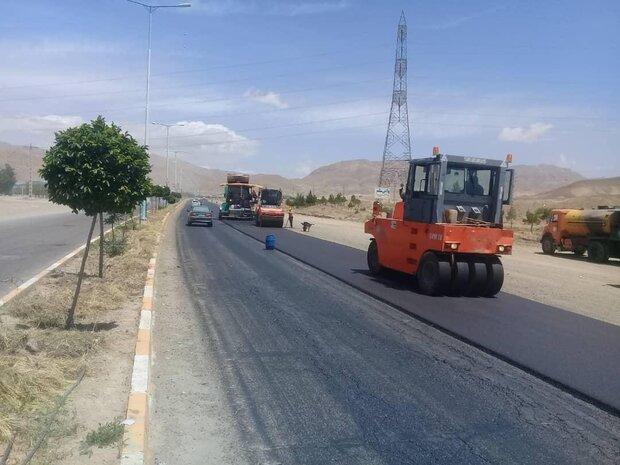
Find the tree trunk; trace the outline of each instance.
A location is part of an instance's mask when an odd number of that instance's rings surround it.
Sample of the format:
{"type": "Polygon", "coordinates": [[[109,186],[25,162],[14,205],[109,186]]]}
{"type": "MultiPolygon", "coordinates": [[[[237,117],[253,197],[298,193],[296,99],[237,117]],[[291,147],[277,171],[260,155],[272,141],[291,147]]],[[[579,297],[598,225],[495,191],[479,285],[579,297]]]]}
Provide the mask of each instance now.
{"type": "Polygon", "coordinates": [[[103,214],[101,211],[99,214],[100,231],[99,246],[99,278],[103,278],[104,253],[104,227],[103,214]]]}
{"type": "Polygon", "coordinates": [[[83,278],[86,263],[91,241],[95,226],[97,216],[96,213],[93,217],[87,240],[85,247],[80,269],[78,280],[76,288],[70,309],[66,320],[65,329],[71,329],[74,325],[74,316],[77,304],[83,278]]]}
{"type": "Polygon", "coordinates": [[[531,232],[533,232],[533,227],[534,223],[530,223],[531,227],[531,232]]]}

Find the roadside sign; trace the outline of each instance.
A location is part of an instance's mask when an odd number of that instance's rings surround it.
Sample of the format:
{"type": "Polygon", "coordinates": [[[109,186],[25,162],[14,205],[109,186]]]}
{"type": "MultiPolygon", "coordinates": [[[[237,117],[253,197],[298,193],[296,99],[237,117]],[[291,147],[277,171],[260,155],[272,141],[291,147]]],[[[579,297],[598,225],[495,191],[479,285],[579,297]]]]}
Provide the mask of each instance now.
{"type": "Polygon", "coordinates": [[[374,196],[375,200],[389,200],[390,198],[390,189],[386,187],[376,187],[375,190],[374,196]]]}

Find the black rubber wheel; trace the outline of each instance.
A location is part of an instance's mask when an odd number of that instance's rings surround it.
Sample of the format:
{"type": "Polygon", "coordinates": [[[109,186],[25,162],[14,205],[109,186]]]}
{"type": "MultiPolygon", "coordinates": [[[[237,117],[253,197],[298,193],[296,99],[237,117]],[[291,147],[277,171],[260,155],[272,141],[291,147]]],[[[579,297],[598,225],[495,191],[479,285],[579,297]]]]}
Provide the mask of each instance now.
{"type": "Polygon", "coordinates": [[[370,273],[375,276],[381,274],[383,270],[383,268],[380,263],[378,255],[378,248],[375,240],[371,240],[368,248],[367,255],[367,262],[370,273]]]}
{"type": "Polygon", "coordinates": [[[452,282],[452,293],[456,295],[461,295],[466,293],[469,285],[469,280],[470,276],[469,269],[469,265],[467,261],[464,261],[457,258],[454,264],[454,270],[452,282]]]}
{"type": "Polygon", "coordinates": [[[578,256],[582,256],[584,255],[586,251],[586,247],[580,246],[578,246],[573,250],[574,254],[578,256]]]}
{"type": "Polygon", "coordinates": [[[464,294],[468,296],[480,296],[484,291],[487,284],[487,267],[485,263],[479,259],[473,259],[468,263],[469,267],[469,281],[466,292],[464,294]]]}
{"type": "Polygon", "coordinates": [[[283,219],[279,221],[277,225],[278,228],[283,228],[284,224],[284,219],[283,219]]]}
{"type": "Polygon", "coordinates": [[[207,227],[213,227],[213,223],[209,223],[208,222],[207,227]]]}
{"type": "Polygon", "coordinates": [[[550,255],[555,253],[556,249],[556,246],[552,237],[550,236],[545,236],[544,238],[543,236],[541,243],[543,252],[550,255]]]}
{"type": "Polygon", "coordinates": [[[485,288],[482,293],[483,296],[488,297],[494,296],[501,290],[504,280],[504,273],[503,266],[498,256],[491,256],[486,260],[487,276],[487,282],[485,288]]]}
{"type": "Polygon", "coordinates": [[[603,263],[608,261],[609,257],[609,252],[607,247],[604,243],[597,241],[591,241],[588,245],[587,251],[588,253],[588,260],[594,262],[599,263],[603,263]]]}
{"type": "Polygon", "coordinates": [[[452,276],[450,263],[444,259],[440,259],[434,252],[427,252],[423,256],[417,272],[418,285],[420,290],[423,294],[430,295],[449,294],[451,290],[452,276]]]}

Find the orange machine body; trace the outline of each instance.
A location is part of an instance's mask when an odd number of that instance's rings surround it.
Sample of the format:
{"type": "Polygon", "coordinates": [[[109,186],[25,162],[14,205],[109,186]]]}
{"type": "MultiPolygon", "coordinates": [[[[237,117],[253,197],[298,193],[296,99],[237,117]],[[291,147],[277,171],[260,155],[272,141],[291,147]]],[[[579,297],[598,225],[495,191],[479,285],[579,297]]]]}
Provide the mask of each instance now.
{"type": "Polygon", "coordinates": [[[450,223],[426,223],[403,220],[403,202],[397,202],[392,215],[386,218],[376,216],[366,222],[364,229],[366,233],[373,235],[378,247],[379,259],[382,266],[407,273],[416,274],[420,260],[423,254],[428,251],[450,254],[495,255],[506,255],[511,254],[513,242],[513,231],[508,229],[450,223]]]}

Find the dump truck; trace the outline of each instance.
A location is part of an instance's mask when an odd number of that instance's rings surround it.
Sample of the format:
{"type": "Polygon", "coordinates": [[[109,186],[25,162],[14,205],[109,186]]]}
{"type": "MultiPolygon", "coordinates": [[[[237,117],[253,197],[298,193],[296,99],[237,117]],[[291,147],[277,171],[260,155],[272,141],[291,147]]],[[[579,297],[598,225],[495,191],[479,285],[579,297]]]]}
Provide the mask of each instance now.
{"type": "Polygon", "coordinates": [[[224,188],[224,200],[220,206],[219,215],[219,219],[229,219],[252,220],[254,215],[253,212],[253,206],[256,202],[257,196],[256,192],[261,186],[249,183],[249,176],[242,174],[228,174],[226,183],[221,184],[224,188]]]}
{"type": "Polygon", "coordinates": [[[509,168],[511,154],[504,161],[475,157],[440,154],[436,146],[432,157],[416,159],[409,162],[407,184],[401,188],[401,199],[387,217],[382,216],[380,202],[375,200],[372,218],[364,224],[365,232],[372,235],[367,253],[367,263],[371,274],[378,275],[389,269],[416,276],[420,292],[431,295],[495,296],[503,286],[504,274],[500,256],[512,253],[513,231],[502,227],[502,207],[511,202],[513,187],[513,170],[509,168]]]}
{"type": "Polygon", "coordinates": [[[599,263],[605,262],[611,257],[620,259],[620,208],[600,207],[596,209],[552,209],[548,222],[543,231],[541,238],[542,251],[546,254],[553,254],[557,251],[570,251],[577,255],[582,255],[587,251],[588,260],[599,263]]]}
{"type": "Polygon", "coordinates": [[[260,227],[266,226],[283,227],[284,223],[284,211],[282,207],[282,200],[283,198],[281,189],[265,188],[261,188],[258,195],[258,201],[255,206],[254,214],[255,224],[260,227]]]}

